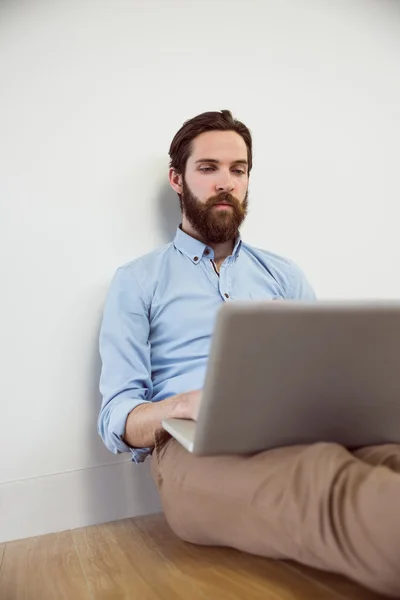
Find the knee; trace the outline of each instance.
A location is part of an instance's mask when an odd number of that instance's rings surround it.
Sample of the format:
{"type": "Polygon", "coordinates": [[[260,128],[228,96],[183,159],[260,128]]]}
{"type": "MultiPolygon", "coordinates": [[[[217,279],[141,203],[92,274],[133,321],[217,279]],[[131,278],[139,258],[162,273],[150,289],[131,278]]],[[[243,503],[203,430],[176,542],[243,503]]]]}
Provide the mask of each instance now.
{"type": "Polygon", "coordinates": [[[164,514],[167,522],[172,531],[182,540],[197,545],[220,545],[219,533],[221,528],[224,529],[223,519],[219,518],[219,511],[215,511],[213,506],[212,499],[204,498],[200,505],[198,497],[182,493],[178,503],[175,495],[175,501],[170,501],[166,495],[162,496],[162,502],[164,514]]]}
{"type": "Polygon", "coordinates": [[[182,512],[170,511],[164,509],[164,515],[169,526],[175,535],[183,541],[198,545],[207,545],[210,543],[201,533],[199,529],[196,525],[195,519],[186,517],[182,512]]]}

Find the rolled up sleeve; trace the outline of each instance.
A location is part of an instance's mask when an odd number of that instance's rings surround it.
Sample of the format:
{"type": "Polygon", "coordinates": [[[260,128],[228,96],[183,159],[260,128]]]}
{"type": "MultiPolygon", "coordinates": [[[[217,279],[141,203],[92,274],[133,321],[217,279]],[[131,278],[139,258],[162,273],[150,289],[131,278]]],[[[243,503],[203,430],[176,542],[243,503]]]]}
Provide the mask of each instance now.
{"type": "Polygon", "coordinates": [[[134,462],[142,462],[150,452],[151,448],[132,448],[123,441],[126,421],[130,412],[139,405],[151,401],[152,391],[148,307],[142,290],[130,266],[118,269],[111,283],[104,309],[99,341],[99,347],[102,364],[100,383],[100,390],[102,397],[102,404],[98,419],[98,432],[107,448],[115,454],[129,452],[134,462]]]}

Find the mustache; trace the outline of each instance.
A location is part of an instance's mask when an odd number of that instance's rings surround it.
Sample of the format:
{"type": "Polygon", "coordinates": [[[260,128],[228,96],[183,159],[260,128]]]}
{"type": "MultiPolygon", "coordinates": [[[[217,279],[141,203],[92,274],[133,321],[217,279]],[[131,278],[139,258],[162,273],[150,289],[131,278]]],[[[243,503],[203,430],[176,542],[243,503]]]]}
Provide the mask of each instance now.
{"type": "Polygon", "coordinates": [[[222,204],[232,206],[239,205],[239,203],[238,199],[228,192],[222,192],[222,193],[216,196],[210,197],[207,202],[207,207],[209,208],[219,204],[222,204]]]}

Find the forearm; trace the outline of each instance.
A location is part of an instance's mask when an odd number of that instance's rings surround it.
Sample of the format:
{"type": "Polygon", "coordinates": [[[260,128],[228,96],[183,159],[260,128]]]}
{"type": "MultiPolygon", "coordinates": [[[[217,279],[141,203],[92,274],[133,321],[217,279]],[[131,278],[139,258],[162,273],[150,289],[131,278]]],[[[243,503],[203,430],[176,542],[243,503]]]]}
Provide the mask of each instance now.
{"type": "Polygon", "coordinates": [[[131,411],[126,422],[124,437],[124,441],[131,447],[140,448],[153,447],[155,443],[155,432],[162,427],[161,423],[163,419],[174,418],[190,418],[186,400],[187,394],[180,394],[159,402],[141,404],[131,411]]]}

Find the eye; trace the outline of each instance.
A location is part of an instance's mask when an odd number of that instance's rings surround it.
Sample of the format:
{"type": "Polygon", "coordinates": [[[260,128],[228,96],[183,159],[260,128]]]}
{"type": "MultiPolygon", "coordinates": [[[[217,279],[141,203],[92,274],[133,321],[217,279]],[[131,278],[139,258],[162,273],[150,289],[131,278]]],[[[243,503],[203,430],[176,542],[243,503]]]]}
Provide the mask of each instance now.
{"type": "Polygon", "coordinates": [[[238,175],[245,175],[245,171],[244,171],[241,169],[234,169],[233,171],[238,175]]]}
{"type": "Polygon", "coordinates": [[[206,173],[216,170],[212,167],[201,167],[200,170],[201,171],[205,173],[206,173]]]}

